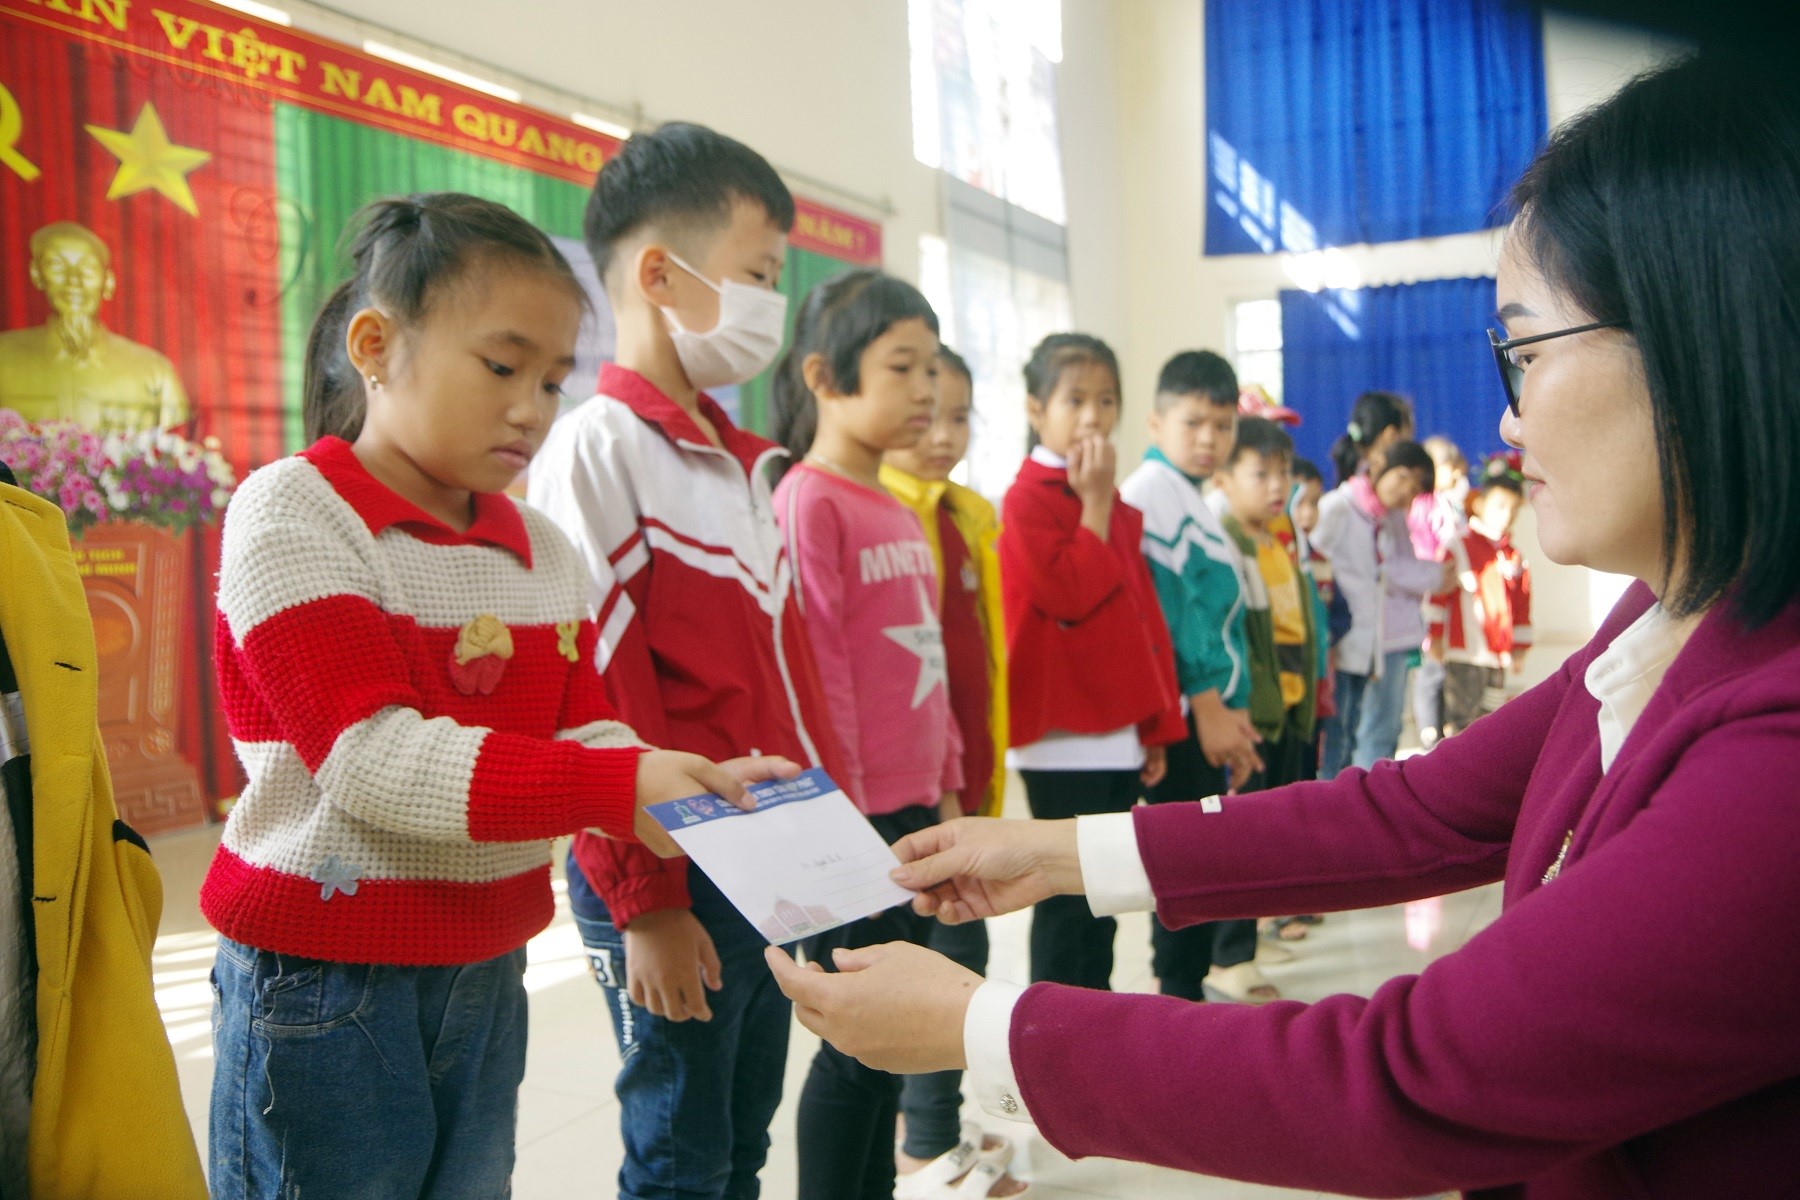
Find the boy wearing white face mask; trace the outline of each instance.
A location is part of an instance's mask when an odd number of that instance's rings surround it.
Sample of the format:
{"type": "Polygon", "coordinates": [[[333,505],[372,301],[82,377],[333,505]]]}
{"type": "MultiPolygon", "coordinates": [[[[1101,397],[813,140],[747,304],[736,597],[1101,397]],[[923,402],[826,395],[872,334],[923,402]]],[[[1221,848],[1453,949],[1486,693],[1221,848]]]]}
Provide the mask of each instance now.
{"type": "MultiPolygon", "coordinates": [[[[783,340],[786,299],[775,290],[795,214],[791,196],[770,165],[750,148],[699,125],[671,124],[633,137],[599,173],[586,213],[584,234],[618,324],[617,360],[602,369],[598,394],[557,422],[531,470],[528,496],[576,542],[593,577],[601,627],[598,655],[613,704],[649,743],[671,749],[757,750],[837,771],[837,749],[771,504],[767,467],[783,450],[735,426],[705,390],[749,380],[771,364],[783,340]]],[[[753,1197],[769,1143],[767,1128],[781,1097],[790,1012],[760,956],[764,941],[697,868],[597,838],[580,837],[567,862],[571,905],[607,1001],[624,1062],[617,1085],[626,1158],[618,1179],[621,1200],[655,1196],[753,1197]]]]}

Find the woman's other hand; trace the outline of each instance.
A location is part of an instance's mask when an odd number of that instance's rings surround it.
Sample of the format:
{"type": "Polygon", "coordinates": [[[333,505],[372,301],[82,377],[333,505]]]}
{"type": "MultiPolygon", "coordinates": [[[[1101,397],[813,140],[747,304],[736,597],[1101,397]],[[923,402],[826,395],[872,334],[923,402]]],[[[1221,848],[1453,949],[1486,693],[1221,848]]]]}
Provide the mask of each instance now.
{"type": "Polygon", "coordinates": [[[893,848],[903,865],[891,874],[896,883],[917,893],[913,908],[922,915],[936,916],[947,924],[957,924],[1020,910],[1053,895],[1083,893],[1075,820],[1039,821],[965,818],[927,828],[898,841],[893,848]]]}

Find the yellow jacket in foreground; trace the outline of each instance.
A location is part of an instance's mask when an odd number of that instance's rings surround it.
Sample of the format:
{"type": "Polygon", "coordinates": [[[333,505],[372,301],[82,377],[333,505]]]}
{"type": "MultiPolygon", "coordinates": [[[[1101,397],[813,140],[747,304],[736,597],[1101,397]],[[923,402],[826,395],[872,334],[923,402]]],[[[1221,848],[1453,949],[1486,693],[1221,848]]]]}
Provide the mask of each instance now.
{"type": "Polygon", "coordinates": [[[940,504],[947,504],[953,522],[967,544],[979,578],[979,608],[988,651],[989,729],[995,745],[994,770],[979,815],[999,815],[1005,787],[1005,754],[1008,744],[1006,652],[997,546],[999,527],[995,508],[977,492],[953,482],[929,482],[884,463],[879,473],[882,484],[894,497],[917,514],[934,557],[941,588],[943,579],[943,558],[936,513],[940,504]]]}
{"type": "Polygon", "coordinates": [[[60,509],[18,488],[0,482],[0,627],[17,675],[31,750],[34,833],[33,857],[38,1045],[28,1144],[28,1167],[32,1200],[157,1200],[206,1196],[201,1167],[180,1095],[173,1054],[153,995],[150,959],[162,905],[161,881],[149,855],[117,821],[108,770],[97,727],[97,656],[90,618],[60,509]]]}

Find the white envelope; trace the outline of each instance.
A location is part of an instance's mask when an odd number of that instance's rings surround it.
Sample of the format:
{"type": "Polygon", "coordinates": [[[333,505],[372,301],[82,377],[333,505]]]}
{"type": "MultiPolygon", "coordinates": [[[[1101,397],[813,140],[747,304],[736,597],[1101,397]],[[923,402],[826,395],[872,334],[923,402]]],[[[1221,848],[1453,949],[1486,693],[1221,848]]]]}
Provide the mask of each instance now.
{"type": "Polygon", "coordinates": [[[785,944],[912,901],[913,894],[893,883],[888,874],[901,863],[860,811],[823,771],[815,768],[791,780],[754,784],[748,790],[757,803],[755,810],[741,810],[713,794],[650,806],[647,810],[744,916],[771,944],[785,944]]]}

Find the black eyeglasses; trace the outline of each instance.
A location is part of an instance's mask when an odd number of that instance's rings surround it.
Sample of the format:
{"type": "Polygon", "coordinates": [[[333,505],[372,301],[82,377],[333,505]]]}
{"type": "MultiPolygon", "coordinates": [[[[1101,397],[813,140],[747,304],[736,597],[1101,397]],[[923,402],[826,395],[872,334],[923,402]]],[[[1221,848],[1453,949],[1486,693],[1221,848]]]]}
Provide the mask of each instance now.
{"type": "Polygon", "coordinates": [[[1530,336],[1503,340],[1497,331],[1491,328],[1488,332],[1496,364],[1501,377],[1510,411],[1515,418],[1520,415],[1519,390],[1522,384],[1524,369],[1513,357],[1517,348],[1535,343],[1605,328],[1630,328],[1627,321],[1602,321],[1530,336]]]}

